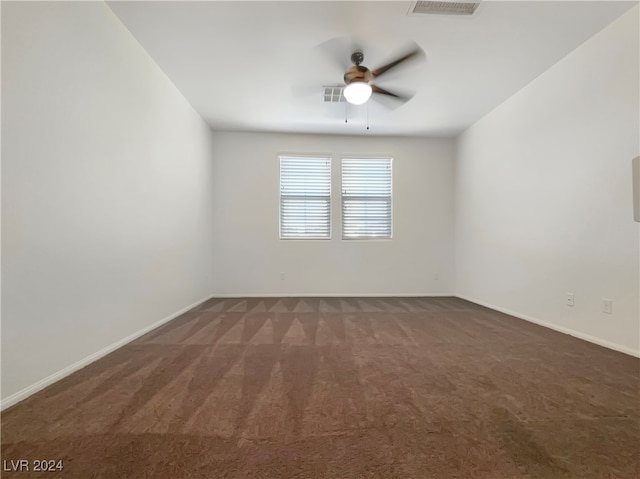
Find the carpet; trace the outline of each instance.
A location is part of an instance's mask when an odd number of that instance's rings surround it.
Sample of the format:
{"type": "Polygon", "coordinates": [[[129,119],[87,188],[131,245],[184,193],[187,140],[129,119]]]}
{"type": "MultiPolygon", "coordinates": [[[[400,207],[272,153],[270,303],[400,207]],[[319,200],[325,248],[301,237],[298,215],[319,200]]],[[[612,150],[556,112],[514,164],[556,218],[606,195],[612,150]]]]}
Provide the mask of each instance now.
{"type": "Polygon", "coordinates": [[[212,299],[2,412],[2,478],[61,478],[352,479],[472,479],[640,478],[640,360],[512,317],[457,298],[334,298],[212,299]],[[43,459],[63,468],[41,473],[32,469],[43,459]],[[22,459],[30,470],[15,471],[22,459]]]}

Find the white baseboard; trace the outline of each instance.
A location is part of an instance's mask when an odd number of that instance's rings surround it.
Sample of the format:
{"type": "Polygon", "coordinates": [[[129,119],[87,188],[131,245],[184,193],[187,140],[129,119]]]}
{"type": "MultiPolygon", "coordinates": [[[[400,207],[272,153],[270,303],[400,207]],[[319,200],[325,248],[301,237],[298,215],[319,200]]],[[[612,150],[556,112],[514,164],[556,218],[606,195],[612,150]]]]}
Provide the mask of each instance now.
{"type": "Polygon", "coordinates": [[[215,293],[210,297],[215,299],[232,298],[307,298],[353,298],[384,297],[388,298],[417,297],[454,297],[455,293],[364,293],[215,293]]]}
{"type": "Polygon", "coordinates": [[[190,310],[212,297],[211,295],[206,297],[134,333],[84,358],[17,392],[0,401],[0,410],[3,410],[25,399],[33,394],[58,381],[97,360],[154,329],[190,310]]]}
{"type": "Polygon", "coordinates": [[[598,338],[594,336],[548,322],[517,312],[512,311],[505,308],[500,307],[463,295],[457,294],[456,297],[472,302],[477,304],[515,317],[565,334],[620,352],[636,357],[640,357],[640,351],[612,342],[598,338]]]}

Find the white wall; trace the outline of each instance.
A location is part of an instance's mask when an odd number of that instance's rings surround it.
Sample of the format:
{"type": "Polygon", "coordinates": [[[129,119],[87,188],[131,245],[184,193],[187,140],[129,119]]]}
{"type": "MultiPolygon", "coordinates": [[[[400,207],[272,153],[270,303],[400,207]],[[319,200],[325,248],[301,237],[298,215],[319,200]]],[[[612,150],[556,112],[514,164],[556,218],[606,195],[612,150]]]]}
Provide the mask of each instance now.
{"type": "Polygon", "coordinates": [[[451,294],[453,290],[453,146],[452,140],[430,140],[414,138],[389,138],[239,133],[215,133],[215,203],[226,205],[217,209],[214,218],[216,237],[214,245],[215,277],[214,294],[221,295],[425,295],[451,294]],[[332,155],[332,222],[333,236],[331,240],[279,240],[279,153],[323,153],[332,155]],[[393,156],[393,240],[342,240],[340,225],[340,156],[344,154],[387,154],[393,156]],[[285,280],[280,279],[280,272],[285,272],[285,280]]]}
{"type": "Polygon", "coordinates": [[[519,315],[615,348],[638,354],[640,330],[639,291],[639,225],[633,222],[632,203],[631,161],[640,151],[639,94],[639,8],[635,7],[588,41],[507,101],[471,127],[458,139],[455,180],[456,196],[456,291],[458,295],[519,315]],[[601,313],[601,298],[613,299],[613,315],[601,313]],[[575,307],[565,306],[566,292],[575,293],[575,307]]]}
{"type": "Polygon", "coordinates": [[[46,378],[211,294],[212,255],[212,132],[103,2],[2,2],[2,288],[2,399],[5,406],[47,382],[46,378]]]}

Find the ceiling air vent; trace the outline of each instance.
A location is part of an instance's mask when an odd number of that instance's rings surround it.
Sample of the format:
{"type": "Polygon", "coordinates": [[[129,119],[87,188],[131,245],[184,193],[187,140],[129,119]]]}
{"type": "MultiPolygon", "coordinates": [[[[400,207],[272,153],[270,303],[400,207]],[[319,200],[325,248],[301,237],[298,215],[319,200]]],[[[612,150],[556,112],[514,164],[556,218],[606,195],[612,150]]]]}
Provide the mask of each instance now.
{"type": "Polygon", "coordinates": [[[432,1],[417,1],[412,3],[412,7],[409,12],[409,15],[426,14],[455,15],[473,15],[479,5],[480,1],[462,1],[454,2],[432,1]]]}
{"type": "Polygon", "coordinates": [[[343,93],[344,89],[344,85],[335,85],[331,86],[323,86],[323,102],[344,102],[345,100],[343,93]]]}

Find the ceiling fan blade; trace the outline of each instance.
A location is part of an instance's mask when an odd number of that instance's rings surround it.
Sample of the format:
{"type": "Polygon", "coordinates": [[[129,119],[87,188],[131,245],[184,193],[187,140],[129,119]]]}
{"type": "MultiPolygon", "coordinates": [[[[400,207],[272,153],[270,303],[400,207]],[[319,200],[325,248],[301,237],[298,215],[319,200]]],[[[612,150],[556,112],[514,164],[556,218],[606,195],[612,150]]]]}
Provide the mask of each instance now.
{"type": "Polygon", "coordinates": [[[388,90],[382,88],[376,85],[371,85],[373,93],[381,94],[394,99],[399,102],[404,103],[410,100],[413,96],[413,94],[399,93],[395,93],[388,90]]]}
{"type": "Polygon", "coordinates": [[[395,67],[408,61],[409,60],[414,60],[419,59],[424,56],[424,51],[416,44],[410,51],[402,55],[395,60],[387,64],[371,71],[374,78],[378,77],[382,75],[395,67]]]}

